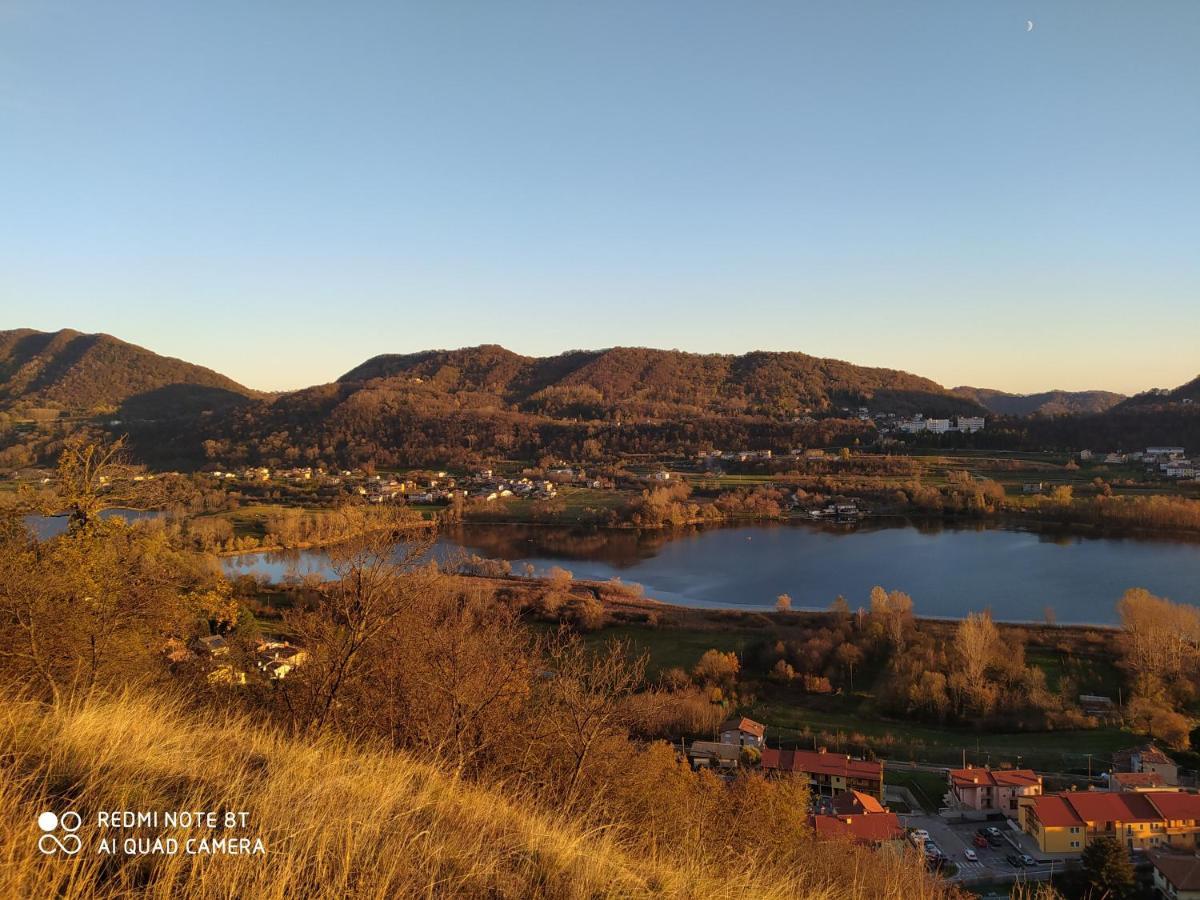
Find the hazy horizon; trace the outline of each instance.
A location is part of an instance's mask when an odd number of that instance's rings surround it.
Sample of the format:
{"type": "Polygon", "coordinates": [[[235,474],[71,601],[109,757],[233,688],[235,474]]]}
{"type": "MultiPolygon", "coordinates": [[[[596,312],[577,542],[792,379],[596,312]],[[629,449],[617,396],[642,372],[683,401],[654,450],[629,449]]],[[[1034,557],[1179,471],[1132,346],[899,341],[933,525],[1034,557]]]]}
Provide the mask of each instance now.
{"type": "Polygon", "coordinates": [[[1032,393],[1053,389],[1134,392],[1188,382],[1199,371],[1200,121],[1178,99],[1200,80],[1200,3],[1172,0],[1136,12],[1117,0],[1032,0],[812,3],[669,3],[438,5],[214,2],[180,8],[138,0],[116,6],[0,0],[0,304],[0,326],[99,331],[211,368],[263,391],[327,382],[376,354],[496,342],[525,355],[551,355],[569,347],[648,346],[726,353],[784,349],[913,372],[941,383],[1032,393]]]}

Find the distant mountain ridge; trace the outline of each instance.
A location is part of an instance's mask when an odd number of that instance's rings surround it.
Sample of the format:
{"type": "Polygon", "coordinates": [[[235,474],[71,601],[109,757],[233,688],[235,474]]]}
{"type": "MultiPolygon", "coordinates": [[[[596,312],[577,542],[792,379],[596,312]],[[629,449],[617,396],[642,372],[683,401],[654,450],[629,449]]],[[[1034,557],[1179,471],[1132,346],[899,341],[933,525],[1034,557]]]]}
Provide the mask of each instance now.
{"type": "Polygon", "coordinates": [[[954,395],[932,380],[897,370],[865,367],[795,352],[753,352],[741,355],[704,354],[634,347],[619,347],[594,351],[571,351],[552,357],[525,357],[494,344],[476,347],[374,357],[337,379],[341,387],[431,392],[459,397],[470,404],[501,405],[540,415],[600,418],[620,410],[645,416],[683,414],[782,416],[864,405],[875,411],[950,415],[982,412],[976,401],[954,395]]]}
{"type": "Polygon", "coordinates": [[[1166,389],[1147,391],[1128,398],[1119,405],[1118,409],[1122,411],[1151,409],[1156,408],[1168,408],[1174,406],[1193,406],[1200,403],[1200,376],[1173,389],[1166,389]]]}
{"type": "Polygon", "coordinates": [[[961,386],[950,389],[952,393],[979,403],[989,411],[999,415],[1020,416],[1041,415],[1045,416],[1090,414],[1104,412],[1126,399],[1125,395],[1102,390],[1080,391],[1054,390],[1030,394],[1017,394],[993,389],[961,386]]]}
{"type": "Polygon", "coordinates": [[[55,332],[42,332],[31,329],[0,330],[0,407],[7,408],[19,403],[29,406],[46,406],[85,411],[114,410],[130,402],[150,404],[146,412],[158,413],[174,405],[188,407],[212,405],[228,399],[258,397],[257,393],[210,369],[156,353],[105,334],[85,334],[68,328],[55,332]]]}

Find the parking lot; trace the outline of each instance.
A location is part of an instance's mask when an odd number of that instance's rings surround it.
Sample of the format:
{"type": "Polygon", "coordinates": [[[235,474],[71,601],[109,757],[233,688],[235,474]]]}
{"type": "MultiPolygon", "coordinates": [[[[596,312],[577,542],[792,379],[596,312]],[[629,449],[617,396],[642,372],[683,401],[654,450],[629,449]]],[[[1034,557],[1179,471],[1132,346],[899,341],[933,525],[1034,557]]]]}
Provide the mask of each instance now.
{"type": "Polygon", "coordinates": [[[1040,857],[1036,846],[1028,836],[1012,828],[1006,820],[952,822],[935,815],[911,815],[900,817],[905,827],[928,830],[931,839],[948,859],[958,867],[958,873],[952,877],[956,880],[1022,879],[1033,880],[1044,880],[1064,869],[1063,859],[1049,859],[1040,857]],[[999,830],[1002,839],[998,846],[977,847],[974,841],[978,828],[992,826],[999,830]],[[1034,867],[1014,866],[1006,858],[1013,854],[1028,854],[1036,861],[1034,867]],[[968,860],[966,852],[968,848],[975,853],[976,861],[968,860]]]}

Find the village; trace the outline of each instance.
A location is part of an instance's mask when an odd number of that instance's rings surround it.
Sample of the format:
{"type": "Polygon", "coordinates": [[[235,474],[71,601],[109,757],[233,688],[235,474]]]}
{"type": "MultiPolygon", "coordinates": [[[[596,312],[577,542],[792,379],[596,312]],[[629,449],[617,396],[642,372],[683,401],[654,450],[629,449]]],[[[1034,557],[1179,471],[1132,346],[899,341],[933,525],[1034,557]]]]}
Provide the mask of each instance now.
{"type": "Polygon", "coordinates": [[[806,780],[812,797],[809,824],[816,837],[847,840],[885,851],[910,844],[924,854],[929,867],[956,881],[972,884],[1046,880],[1078,866],[1088,843],[1102,837],[1114,838],[1131,853],[1138,872],[1165,898],[1188,898],[1200,893],[1200,798],[1195,773],[1184,773],[1168,755],[1152,743],[1114,753],[1112,769],[1063,790],[1045,790],[1046,781],[1064,779],[1025,768],[964,765],[960,768],[921,767],[926,774],[944,777],[944,793],[932,799],[938,807],[925,809],[909,788],[886,784],[887,771],[906,772],[911,766],[855,757],[820,747],[811,750],[770,748],[765,741],[766,726],[743,716],[723,723],[715,740],[695,740],[685,748],[690,765],[730,778],[747,768],[770,777],[794,777],[806,780]]]}
{"type": "MultiPolygon", "coordinates": [[[[930,869],[967,886],[1046,880],[1080,867],[1084,850],[1098,838],[1115,838],[1129,853],[1143,882],[1171,899],[1200,896],[1200,776],[1184,769],[1153,742],[1114,752],[1110,769],[1087,774],[1039,772],[1029,768],[967,764],[954,768],[850,755],[816,743],[810,748],[797,747],[794,740],[768,742],[768,725],[740,714],[724,720],[711,737],[680,741],[676,749],[679,760],[728,782],[745,775],[801,779],[809,791],[808,825],[817,839],[847,841],[883,852],[920,851],[930,869]]],[[[224,637],[210,634],[174,651],[170,658],[177,665],[199,660],[211,685],[245,687],[248,678],[224,637]]],[[[282,636],[263,636],[256,644],[251,662],[261,678],[277,682],[305,663],[309,654],[282,636]]],[[[1085,695],[1079,701],[1100,713],[1113,711],[1111,698],[1085,695]]]]}

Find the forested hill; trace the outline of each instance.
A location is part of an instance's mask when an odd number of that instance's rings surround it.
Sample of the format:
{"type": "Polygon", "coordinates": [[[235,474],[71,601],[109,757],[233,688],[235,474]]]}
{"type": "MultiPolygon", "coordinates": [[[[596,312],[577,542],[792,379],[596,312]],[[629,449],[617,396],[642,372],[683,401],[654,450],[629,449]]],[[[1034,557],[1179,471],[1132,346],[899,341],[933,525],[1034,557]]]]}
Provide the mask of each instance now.
{"type": "Polygon", "coordinates": [[[1127,411],[1166,410],[1175,407],[1191,407],[1200,404],[1200,376],[1180,386],[1169,390],[1148,391],[1129,398],[1119,405],[1118,410],[1127,411]]]}
{"type": "Polygon", "coordinates": [[[956,396],[931,380],[897,370],[870,368],[793,352],[755,352],[737,356],[625,347],[594,351],[572,351],[544,359],[522,356],[498,346],[488,345],[466,349],[377,356],[339,378],[339,385],[429,392],[454,396],[467,406],[496,405],[545,416],[598,419],[616,416],[742,415],[787,416],[867,405],[872,411],[942,415],[981,412],[981,407],[973,400],[956,396]]]}
{"type": "Polygon", "coordinates": [[[1030,394],[1016,394],[993,389],[960,386],[951,389],[952,393],[979,403],[989,411],[998,415],[1022,417],[1032,415],[1046,416],[1088,414],[1104,412],[1127,398],[1122,394],[1099,390],[1083,391],[1071,391],[1055,390],[1030,394]]]}
{"type": "Polygon", "coordinates": [[[185,407],[218,407],[236,399],[254,396],[254,392],[210,369],[154,353],[106,334],[85,334],[69,329],[52,332],[19,329],[0,332],[0,408],[25,407],[46,407],[85,412],[111,411],[132,401],[144,415],[161,415],[185,407]]]}

